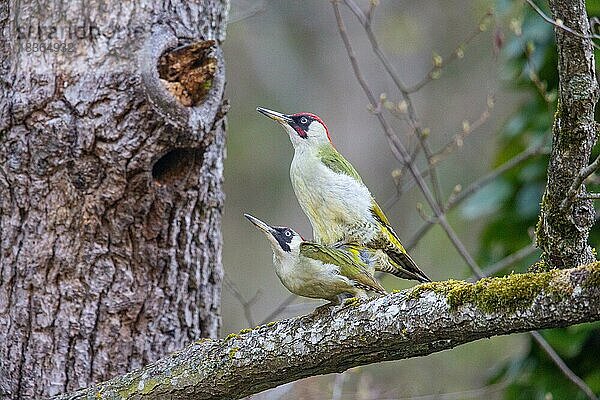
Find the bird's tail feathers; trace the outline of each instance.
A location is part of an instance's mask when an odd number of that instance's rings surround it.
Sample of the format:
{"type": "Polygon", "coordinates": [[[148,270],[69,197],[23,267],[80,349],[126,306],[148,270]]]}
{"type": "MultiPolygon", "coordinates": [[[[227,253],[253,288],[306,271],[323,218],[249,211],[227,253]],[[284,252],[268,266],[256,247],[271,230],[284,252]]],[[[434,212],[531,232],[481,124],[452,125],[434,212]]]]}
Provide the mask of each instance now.
{"type": "Polygon", "coordinates": [[[384,271],[405,279],[412,279],[421,282],[431,282],[431,280],[417,265],[411,257],[407,253],[395,251],[385,251],[392,263],[389,267],[390,271],[384,271]]]}

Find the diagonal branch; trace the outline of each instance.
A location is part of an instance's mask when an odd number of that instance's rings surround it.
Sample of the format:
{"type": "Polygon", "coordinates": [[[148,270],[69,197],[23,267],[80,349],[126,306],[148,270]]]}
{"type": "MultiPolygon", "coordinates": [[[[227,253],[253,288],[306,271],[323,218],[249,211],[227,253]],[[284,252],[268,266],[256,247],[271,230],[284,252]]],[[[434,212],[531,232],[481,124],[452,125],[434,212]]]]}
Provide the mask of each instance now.
{"type": "MultiPolygon", "coordinates": [[[[372,46],[374,52],[400,92],[407,106],[407,111],[411,128],[414,132],[428,162],[428,169],[432,184],[433,193],[437,202],[441,202],[441,191],[437,171],[432,159],[433,153],[427,141],[427,135],[424,133],[408,90],[401,80],[399,75],[379,45],[378,41],[371,27],[370,21],[357,4],[352,0],[343,0],[357,18],[363,27],[372,46]]],[[[337,7],[338,0],[333,0],[334,6],[337,7]]],[[[372,107],[377,107],[377,103],[372,102],[372,107]]]]}
{"type": "Polygon", "coordinates": [[[187,347],[141,369],[81,391],[60,396],[56,400],[95,399],[134,399],[236,399],[304,377],[342,371],[352,367],[376,362],[402,359],[434,353],[480,339],[494,336],[600,320],[600,263],[568,270],[558,270],[537,274],[518,274],[503,278],[487,278],[474,284],[458,281],[439,282],[422,285],[394,294],[327,310],[266,325],[220,340],[202,339],[187,347]]]}
{"type": "MultiPolygon", "coordinates": [[[[493,181],[499,176],[528,160],[539,155],[547,154],[548,150],[542,144],[531,147],[518,154],[487,174],[481,177],[469,185],[466,189],[462,190],[455,195],[451,197],[444,208],[444,212],[448,212],[485,186],[493,181]]],[[[418,230],[408,242],[406,247],[410,248],[414,247],[417,243],[429,230],[434,225],[427,222],[418,229],[418,230]]]]}
{"type": "MultiPolygon", "coordinates": [[[[560,207],[564,210],[571,206],[572,202],[576,199],[578,193],[581,186],[586,179],[600,168],[600,156],[598,156],[592,163],[585,168],[581,170],[579,174],[575,178],[560,207]]],[[[580,197],[585,198],[585,194],[580,197]]]]}
{"type": "Polygon", "coordinates": [[[536,331],[530,333],[534,339],[558,367],[566,377],[583,391],[590,400],[598,400],[598,398],[586,383],[570,369],[562,359],[540,333],[536,331]]]}
{"type": "MultiPolygon", "coordinates": [[[[483,273],[480,268],[465,247],[454,230],[448,222],[439,204],[424,180],[422,175],[416,165],[413,163],[410,155],[389,124],[381,112],[375,112],[375,115],[378,119],[390,144],[390,148],[395,158],[408,168],[410,172],[423,194],[428,204],[433,211],[443,229],[455,248],[471,269],[478,277],[482,277],[483,273]]],[[[357,80],[365,93],[373,109],[377,110],[377,101],[372,91],[366,82],[359,67],[352,47],[349,40],[343,19],[339,9],[338,0],[332,0],[332,4],[338,26],[338,30],[341,36],[357,80]]]]}

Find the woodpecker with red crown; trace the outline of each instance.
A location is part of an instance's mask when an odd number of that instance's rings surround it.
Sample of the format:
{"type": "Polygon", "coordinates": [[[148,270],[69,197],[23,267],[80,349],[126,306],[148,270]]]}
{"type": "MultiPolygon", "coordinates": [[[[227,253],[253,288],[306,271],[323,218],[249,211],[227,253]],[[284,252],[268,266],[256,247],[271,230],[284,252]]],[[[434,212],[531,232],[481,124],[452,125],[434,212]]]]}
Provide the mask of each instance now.
{"type": "Polygon", "coordinates": [[[333,146],[325,123],[316,115],[309,113],[301,113],[289,115],[259,107],[257,111],[281,124],[288,134],[295,151],[290,170],[291,182],[300,206],[309,219],[313,228],[314,240],[320,243],[330,245],[354,243],[377,250],[375,269],[403,278],[426,282],[431,281],[407,253],[390,223],[355,169],[333,146]]]}

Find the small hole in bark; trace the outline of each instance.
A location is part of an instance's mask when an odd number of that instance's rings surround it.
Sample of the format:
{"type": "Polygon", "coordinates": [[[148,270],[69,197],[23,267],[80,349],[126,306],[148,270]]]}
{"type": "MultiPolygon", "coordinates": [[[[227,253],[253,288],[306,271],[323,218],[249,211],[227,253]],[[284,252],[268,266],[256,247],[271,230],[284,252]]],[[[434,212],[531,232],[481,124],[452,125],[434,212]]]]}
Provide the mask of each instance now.
{"type": "Polygon", "coordinates": [[[212,87],[213,83],[213,79],[217,70],[217,59],[212,56],[212,49],[215,44],[214,40],[202,41],[178,47],[168,51],[160,57],[157,65],[159,76],[163,83],[172,95],[177,98],[182,105],[190,107],[195,106],[202,102],[212,87]]]}
{"type": "Polygon", "coordinates": [[[186,179],[191,174],[195,174],[196,166],[200,165],[202,161],[202,150],[193,148],[178,148],[167,153],[154,163],[152,170],[152,176],[155,182],[162,184],[171,184],[179,182],[186,179]]]}

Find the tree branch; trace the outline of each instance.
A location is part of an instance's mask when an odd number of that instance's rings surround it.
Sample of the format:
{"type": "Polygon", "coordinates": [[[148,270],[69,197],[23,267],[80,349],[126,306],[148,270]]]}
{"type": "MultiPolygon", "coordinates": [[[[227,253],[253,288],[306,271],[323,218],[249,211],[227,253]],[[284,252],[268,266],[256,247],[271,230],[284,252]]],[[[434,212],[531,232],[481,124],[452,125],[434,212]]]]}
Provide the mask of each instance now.
{"type": "Polygon", "coordinates": [[[358,301],[308,315],[272,323],[231,335],[221,340],[202,339],[187,347],[141,369],[81,391],[60,396],[55,399],[163,399],[236,399],[304,377],[342,371],[355,366],[426,355],[480,339],[494,336],[600,320],[600,262],[568,270],[555,270],[543,273],[517,274],[502,278],[486,278],[474,284],[461,281],[434,282],[365,302],[358,301]]]}
{"type": "MultiPolygon", "coordinates": [[[[600,166],[600,155],[589,165],[585,168],[580,171],[580,172],[575,178],[566,196],[561,205],[563,210],[568,208],[576,198],[581,186],[587,177],[597,171],[600,166]]],[[[587,195],[585,194],[579,198],[585,199],[587,195]]]]}

